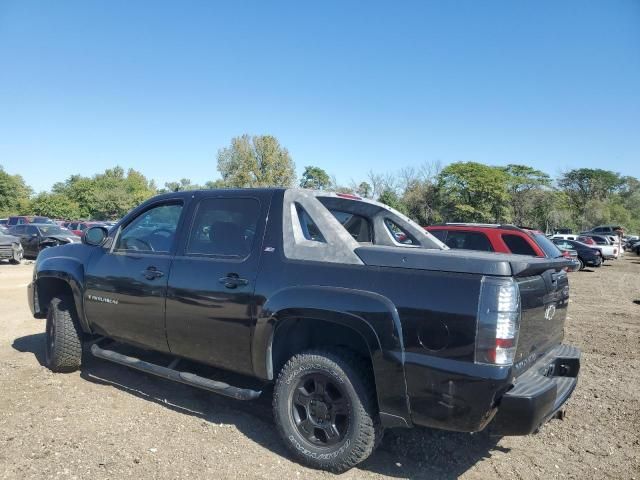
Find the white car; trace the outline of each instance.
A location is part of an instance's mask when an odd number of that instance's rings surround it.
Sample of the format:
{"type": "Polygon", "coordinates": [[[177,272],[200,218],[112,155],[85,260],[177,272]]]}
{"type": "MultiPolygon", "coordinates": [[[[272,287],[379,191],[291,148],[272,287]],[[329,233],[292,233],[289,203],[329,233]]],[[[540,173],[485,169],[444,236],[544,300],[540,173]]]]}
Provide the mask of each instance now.
{"type": "Polygon", "coordinates": [[[603,259],[617,259],[620,254],[621,247],[612,244],[606,235],[587,234],[583,234],[578,237],[577,241],[585,243],[592,247],[598,248],[601,252],[603,259]]]}
{"type": "Polygon", "coordinates": [[[550,237],[550,239],[574,240],[575,241],[580,236],[576,234],[555,234],[550,237]]]}

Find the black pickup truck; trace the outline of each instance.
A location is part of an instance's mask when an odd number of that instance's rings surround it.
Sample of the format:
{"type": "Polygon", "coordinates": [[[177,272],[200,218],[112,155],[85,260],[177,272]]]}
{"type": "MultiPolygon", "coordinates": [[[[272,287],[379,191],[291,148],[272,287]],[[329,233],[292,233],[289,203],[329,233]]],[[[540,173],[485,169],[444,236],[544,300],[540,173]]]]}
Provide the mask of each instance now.
{"type": "Polygon", "coordinates": [[[368,458],[379,441],[384,428],[423,426],[473,433],[490,427],[498,435],[525,435],[536,431],[549,419],[559,415],[577,383],[581,352],[562,343],[569,291],[565,260],[451,250],[407,217],[379,203],[347,195],[289,189],[184,191],[157,196],[136,208],[111,229],[92,227],[80,243],[45,249],[38,257],[27,296],[34,316],[46,319],[46,365],[56,373],[79,369],[84,348],[97,357],[240,400],[254,399],[273,382],[273,409],[277,428],[293,454],[305,464],[339,473],[368,458]],[[215,371],[230,371],[255,383],[258,387],[215,380],[186,365],[216,367],[215,371]],[[145,358],[148,353],[171,361],[162,364],[145,358]]]}

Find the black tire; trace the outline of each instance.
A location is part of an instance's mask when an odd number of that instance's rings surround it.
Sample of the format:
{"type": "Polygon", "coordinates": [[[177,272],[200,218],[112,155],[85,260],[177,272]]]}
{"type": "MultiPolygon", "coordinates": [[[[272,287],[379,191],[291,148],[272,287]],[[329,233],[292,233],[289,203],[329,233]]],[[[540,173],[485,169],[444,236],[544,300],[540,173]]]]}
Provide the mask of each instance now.
{"type": "Polygon", "coordinates": [[[582,259],[578,258],[579,266],[579,271],[584,270],[585,266],[585,264],[582,259]]]}
{"type": "Polygon", "coordinates": [[[45,364],[51,371],[66,373],[75,371],[81,366],[82,350],[81,332],[77,320],[77,316],[72,298],[68,296],[61,296],[52,298],[47,313],[45,343],[45,364]]]}
{"type": "Polygon", "coordinates": [[[311,467],[338,473],[346,471],[369,457],[377,445],[383,433],[379,423],[376,398],[372,375],[364,360],[348,351],[315,350],[297,354],[288,361],[280,372],[274,388],[273,406],[276,425],[286,445],[300,462],[311,467]]]}
{"type": "Polygon", "coordinates": [[[23,254],[21,253],[17,254],[19,255],[13,255],[15,256],[10,259],[9,258],[9,263],[13,265],[17,265],[20,264],[23,258],[23,254]]]}

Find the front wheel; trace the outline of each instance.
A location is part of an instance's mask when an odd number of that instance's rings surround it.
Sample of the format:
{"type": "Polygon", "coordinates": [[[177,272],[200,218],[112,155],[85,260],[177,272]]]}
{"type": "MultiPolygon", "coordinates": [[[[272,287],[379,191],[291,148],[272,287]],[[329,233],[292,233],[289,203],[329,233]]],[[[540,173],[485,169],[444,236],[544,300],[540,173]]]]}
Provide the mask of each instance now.
{"type": "Polygon", "coordinates": [[[584,269],[585,267],[585,265],[582,259],[578,258],[579,265],[579,269],[580,271],[584,269]]]}
{"type": "Polygon", "coordinates": [[[378,419],[374,386],[371,371],[362,359],[347,352],[328,350],[317,350],[297,354],[286,363],[279,375],[275,386],[273,406],[276,425],[285,443],[299,461],[309,466],[338,473],[346,471],[364,460],[372,453],[382,434],[378,419]]]}
{"type": "Polygon", "coordinates": [[[71,372],[76,370],[81,366],[82,350],[81,332],[75,317],[76,313],[73,301],[70,296],[61,296],[52,298],[47,314],[45,342],[45,365],[54,372],[71,372]]]}
{"type": "Polygon", "coordinates": [[[9,260],[10,264],[16,265],[20,264],[23,258],[23,252],[21,251],[14,251],[13,257],[10,259],[9,260]]]}

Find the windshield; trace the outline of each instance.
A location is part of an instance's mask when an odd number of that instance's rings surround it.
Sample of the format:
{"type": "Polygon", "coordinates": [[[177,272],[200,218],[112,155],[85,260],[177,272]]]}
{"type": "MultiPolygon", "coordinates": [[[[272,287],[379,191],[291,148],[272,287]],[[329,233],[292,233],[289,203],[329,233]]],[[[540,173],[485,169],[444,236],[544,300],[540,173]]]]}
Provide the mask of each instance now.
{"type": "Polygon", "coordinates": [[[540,247],[548,258],[556,258],[562,256],[562,254],[559,248],[543,234],[537,233],[533,235],[535,240],[540,247]]]}
{"type": "Polygon", "coordinates": [[[43,236],[49,236],[53,235],[70,236],[70,231],[61,229],[58,225],[45,225],[38,227],[41,232],[43,236]]]}

